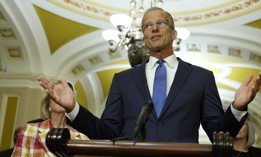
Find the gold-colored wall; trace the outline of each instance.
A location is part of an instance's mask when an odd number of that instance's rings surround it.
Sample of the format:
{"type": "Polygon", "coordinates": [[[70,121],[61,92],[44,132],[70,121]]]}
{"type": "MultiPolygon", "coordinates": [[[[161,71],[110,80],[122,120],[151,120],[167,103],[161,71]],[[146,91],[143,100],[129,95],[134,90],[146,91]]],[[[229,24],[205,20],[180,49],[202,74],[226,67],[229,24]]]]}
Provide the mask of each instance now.
{"type": "Polygon", "coordinates": [[[13,146],[13,136],[14,130],[18,127],[23,127],[26,122],[40,117],[40,103],[44,93],[40,88],[18,87],[1,87],[0,90],[0,129],[0,135],[1,139],[0,144],[0,150],[8,149],[9,148],[13,146]]]}

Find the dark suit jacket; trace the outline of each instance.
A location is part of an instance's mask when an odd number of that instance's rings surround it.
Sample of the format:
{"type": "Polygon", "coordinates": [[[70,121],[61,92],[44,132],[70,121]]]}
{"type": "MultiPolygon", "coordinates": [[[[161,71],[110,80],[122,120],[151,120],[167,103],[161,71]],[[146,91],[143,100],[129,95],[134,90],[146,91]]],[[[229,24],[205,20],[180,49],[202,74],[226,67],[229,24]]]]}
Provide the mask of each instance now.
{"type": "Polygon", "coordinates": [[[259,148],[251,146],[252,147],[249,147],[248,153],[250,157],[260,157],[261,155],[261,148],[259,148]]]}
{"type": "Polygon", "coordinates": [[[11,148],[6,150],[0,151],[0,157],[11,157],[11,156],[13,152],[14,148],[11,148]]]}
{"type": "MultiPolygon", "coordinates": [[[[146,136],[145,141],[157,141],[180,142],[189,142],[198,143],[198,130],[201,122],[201,124],[211,140],[212,138],[212,132],[221,130],[230,132],[232,136],[236,136],[243,123],[238,122],[233,115],[229,108],[224,115],[221,102],[215,82],[214,76],[212,72],[185,62],[178,58],[179,62],[178,68],[163,109],[159,118],[157,118],[154,108],[150,115],[145,127],[146,131],[146,136]]],[[[88,111],[81,106],[79,113],[71,125],[78,130],[84,133],[91,139],[111,139],[122,136],[133,136],[134,129],[137,118],[145,101],[152,99],[147,84],[145,72],[145,65],[148,60],[140,65],[116,74],[113,79],[111,87],[106,104],[106,106],[101,118],[100,120],[94,116],[88,111]]]]}
{"type": "Polygon", "coordinates": [[[248,148],[248,152],[247,153],[234,150],[233,152],[233,156],[236,157],[261,157],[261,148],[259,148],[251,146],[251,147],[248,148]]]}

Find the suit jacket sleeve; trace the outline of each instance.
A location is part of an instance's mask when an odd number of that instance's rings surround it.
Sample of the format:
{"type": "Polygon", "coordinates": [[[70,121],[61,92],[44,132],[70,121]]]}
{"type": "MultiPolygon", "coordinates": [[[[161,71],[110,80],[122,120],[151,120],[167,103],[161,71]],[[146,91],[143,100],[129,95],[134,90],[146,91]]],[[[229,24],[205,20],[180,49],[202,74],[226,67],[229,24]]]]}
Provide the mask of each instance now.
{"type": "Polygon", "coordinates": [[[213,135],[212,135],[214,131],[218,131],[229,132],[231,136],[235,137],[242,126],[244,121],[244,117],[239,123],[233,114],[230,107],[228,108],[224,114],[220,118],[218,111],[223,107],[218,105],[218,106],[212,104],[216,104],[214,103],[221,101],[214,98],[219,98],[219,96],[216,85],[214,77],[212,71],[209,79],[207,87],[206,85],[204,104],[202,108],[202,113],[203,111],[201,122],[204,129],[208,135],[211,141],[212,141],[213,135]]]}
{"type": "Polygon", "coordinates": [[[107,111],[102,113],[106,113],[110,115],[108,119],[104,119],[102,115],[101,119],[95,116],[89,111],[83,107],[81,106],[78,114],[73,122],[69,122],[72,127],[88,136],[91,139],[111,139],[115,138],[119,136],[122,128],[122,119],[121,114],[122,116],[121,107],[121,101],[119,98],[120,96],[119,91],[117,87],[117,74],[116,74],[113,79],[111,87],[111,89],[108,100],[111,101],[109,104],[114,104],[109,107],[104,108],[107,111]]]}

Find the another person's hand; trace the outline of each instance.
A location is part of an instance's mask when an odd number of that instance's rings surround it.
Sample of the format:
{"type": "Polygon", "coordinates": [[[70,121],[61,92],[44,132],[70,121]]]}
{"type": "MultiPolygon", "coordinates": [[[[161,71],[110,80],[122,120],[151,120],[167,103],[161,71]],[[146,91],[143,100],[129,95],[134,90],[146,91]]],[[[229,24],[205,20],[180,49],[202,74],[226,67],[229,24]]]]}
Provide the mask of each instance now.
{"type": "Polygon", "coordinates": [[[236,92],[235,97],[235,99],[233,103],[234,108],[240,111],[244,110],[246,109],[248,104],[254,99],[257,93],[258,92],[261,85],[261,70],[257,76],[254,81],[251,81],[253,77],[253,75],[249,74],[236,92]]]}
{"type": "Polygon", "coordinates": [[[69,86],[66,80],[61,80],[61,84],[64,86],[58,86],[53,82],[46,78],[42,76],[37,77],[37,79],[39,82],[39,83],[44,89],[49,96],[58,104],[65,108],[66,112],[68,113],[72,111],[74,109],[76,101],[75,99],[75,95],[71,88],[69,86]]]}

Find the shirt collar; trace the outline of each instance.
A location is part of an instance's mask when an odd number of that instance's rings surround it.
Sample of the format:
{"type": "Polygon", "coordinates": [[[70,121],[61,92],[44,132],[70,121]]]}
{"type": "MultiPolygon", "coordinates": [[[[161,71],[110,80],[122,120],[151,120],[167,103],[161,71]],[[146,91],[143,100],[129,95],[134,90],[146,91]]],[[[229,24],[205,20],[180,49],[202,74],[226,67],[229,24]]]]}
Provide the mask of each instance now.
{"type": "MultiPolygon", "coordinates": [[[[178,61],[174,53],[173,54],[164,59],[167,64],[170,68],[174,68],[178,62],[178,61]]],[[[152,56],[150,56],[149,61],[147,64],[147,65],[151,70],[155,65],[156,67],[156,61],[157,63],[158,59],[152,56]]]]}

